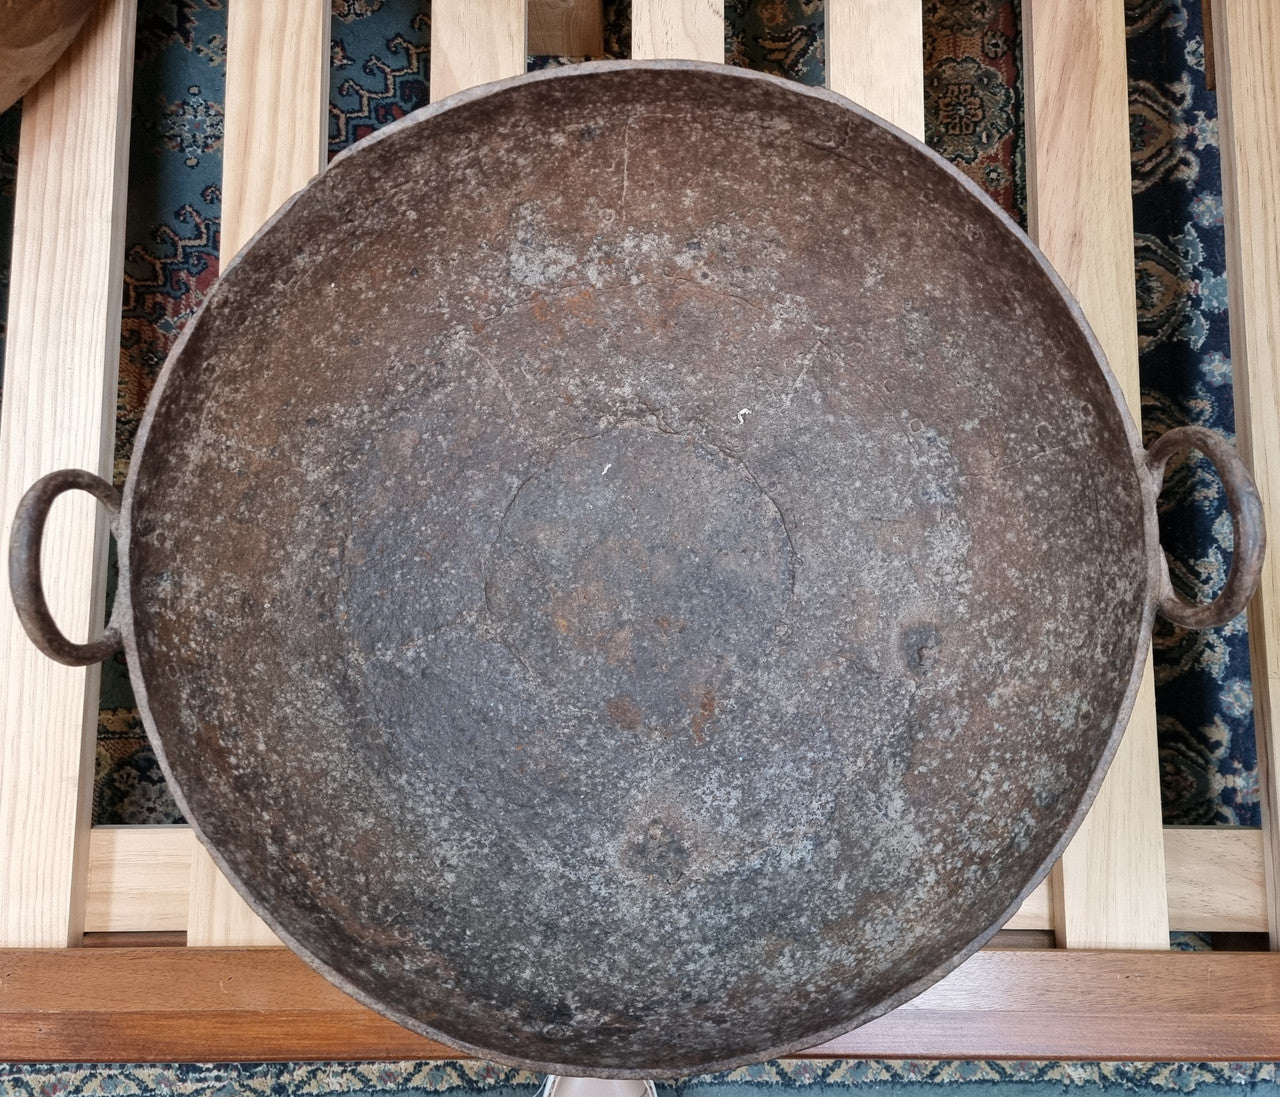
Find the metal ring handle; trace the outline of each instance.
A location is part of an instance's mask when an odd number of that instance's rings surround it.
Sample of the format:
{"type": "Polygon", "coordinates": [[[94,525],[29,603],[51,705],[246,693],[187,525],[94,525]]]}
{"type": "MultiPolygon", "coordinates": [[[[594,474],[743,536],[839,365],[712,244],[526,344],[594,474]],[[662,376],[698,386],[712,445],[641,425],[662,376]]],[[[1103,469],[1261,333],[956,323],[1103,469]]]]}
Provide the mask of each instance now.
{"type": "Polygon", "coordinates": [[[1171,622],[1182,627],[1201,629],[1225,625],[1243,610],[1258,586],[1266,545],[1265,521],[1260,497],[1251,475],[1236,450],[1217,433],[1200,426],[1184,426],[1169,430],[1158,438],[1146,452],[1146,467],[1152,478],[1153,498],[1158,495],[1167,464],[1175,455],[1194,449],[1204,454],[1214,465],[1223,484],[1233,524],[1234,546],[1229,574],[1221,592],[1213,601],[1202,604],[1189,602],[1173,589],[1165,554],[1159,553],[1160,574],[1162,578],[1158,611],[1171,622]]]}
{"type": "Polygon", "coordinates": [[[114,534],[121,505],[121,496],[112,484],[84,470],[68,469],[48,474],[33,485],[21,499],[12,526],[9,559],[10,590],[18,616],[28,636],[41,652],[58,662],[71,666],[86,666],[103,661],[121,647],[121,634],[116,619],[124,592],[117,596],[117,608],[103,635],[85,644],[73,643],[60,631],[49,610],[42,585],[41,560],[42,535],[51,505],[60,494],[77,489],[90,493],[101,502],[108,512],[114,534]]]}

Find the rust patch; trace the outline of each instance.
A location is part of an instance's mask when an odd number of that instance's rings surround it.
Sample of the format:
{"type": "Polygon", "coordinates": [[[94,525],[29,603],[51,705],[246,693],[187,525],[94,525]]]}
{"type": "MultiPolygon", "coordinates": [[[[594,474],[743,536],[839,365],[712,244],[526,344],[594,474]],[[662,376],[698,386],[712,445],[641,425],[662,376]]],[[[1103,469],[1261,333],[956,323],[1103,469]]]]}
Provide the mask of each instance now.
{"type": "Polygon", "coordinates": [[[642,713],[634,698],[629,695],[623,694],[612,698],[607,702],[606,711],[615,724],[627,730],[636,730],[640,725],[642,718],[642,713]]]}
{"type": "Polygon", "coordinates": [[[692,715],[692,734],[695,742],[701,745],[706,741],[703,730],[714,719],[716,712],[716,697],[714,691],[708,686],[702,692],[698,708],[692,715]]]}

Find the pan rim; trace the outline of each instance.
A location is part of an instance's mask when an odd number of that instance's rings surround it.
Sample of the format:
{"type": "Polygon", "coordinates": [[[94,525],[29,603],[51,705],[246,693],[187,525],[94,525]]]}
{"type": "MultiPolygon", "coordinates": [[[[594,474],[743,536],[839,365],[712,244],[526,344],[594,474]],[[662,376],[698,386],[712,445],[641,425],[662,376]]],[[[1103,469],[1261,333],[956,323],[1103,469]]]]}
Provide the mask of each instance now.
{"type": "MultiPolygon", "coordinates": [[[[1143,499],[1142,514],[1145,559],[1143,608],[1133,664],[1106,745],[1078,806],[1056,844],[1009,906],[965,947],[924,976],[838,1025],[758,1051],[695,1065],[682,1075],[723,1071],[814,1048],[897,1008],[946,976],[986,944],[1046,876],[1076,834],[1093,803],[1123,737],[1136,700],[1151,639],[1155,605],[1152,565],[1160,551],[1150,484],[1141,473],[1143,449],[1138,431],[1116,378],[1076,299],[1037,246],[975,183],[921,141],[838,94],[766,74],[708,62],[658,59],[654,61],[598,61],[529,73],[463,91],[392,122],[341,153],[303,189],[283,204],[222,269],[220,282],[260,240],[284,219],[302,195],[324,186],[328,171],[370,146],[436,116],[535,82],[572,80],[621,71],[699,72],[725,79],[761,82],[840,107],[889,131],[961,186],[1001,227],[1028,250],[1082,334],[1117,409],[1143,499]]],[[[471,1055],[512,1066],[559,1075],[638,1079],[672,1076],[669,1067],[596,1068],[577,1064],[525,1059],[457,1039],[373,998],[304,947],[255,896],[209,840],[191,810],[170,766],[151,708],[134,628],[131,546],[134,502],[152,428],[179,361],[204,312],[217,297],[216,285],[179,334],[152,391],[138,432],[123,493],[118,550],[120,577],[117,597],[124,597],[120,624],[124,650],[142,721],[159,766],[179,807],[198,840],[246,903],[296,955],[351,997],[410,1030],[471,1055]]]]}

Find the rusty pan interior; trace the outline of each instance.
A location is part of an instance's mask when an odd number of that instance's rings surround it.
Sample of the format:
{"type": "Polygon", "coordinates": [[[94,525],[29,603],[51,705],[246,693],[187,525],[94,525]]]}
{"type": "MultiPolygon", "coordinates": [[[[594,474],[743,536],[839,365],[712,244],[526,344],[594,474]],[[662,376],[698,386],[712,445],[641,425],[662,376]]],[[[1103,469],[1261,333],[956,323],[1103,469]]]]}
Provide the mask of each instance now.
{"type": "Polygon", "coordinates": [[[334,162],[232,264],[170,358],[147,417],[126,492],[122,554],[132,617],[126,648],[148,727],[187,814],[248,900],[293,947],[359,998],[415,1029],[486,1056],[572,1074],[677,1075],[803,1048],[901,1002],[978,947],[1043,873],[1083,813],[1125,718],[1149,627],[1148,514],[1135,461],[1137,440],[1094,343],[1055,277],[1014,226],[938,157],[835,96],[719,65],[587,65],[480,89],[402,120],[334,162]]]}

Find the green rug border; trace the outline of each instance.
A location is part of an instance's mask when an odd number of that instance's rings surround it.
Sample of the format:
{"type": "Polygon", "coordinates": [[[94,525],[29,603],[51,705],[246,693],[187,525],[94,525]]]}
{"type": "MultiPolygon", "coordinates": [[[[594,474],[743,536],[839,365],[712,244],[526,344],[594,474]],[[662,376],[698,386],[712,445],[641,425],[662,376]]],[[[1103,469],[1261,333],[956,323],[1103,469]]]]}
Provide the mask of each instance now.
{"type": "MultiPolygon", "coordinates": [[[[869,1088],[881,1093],[909,1095],[947,1085],[973,1097],[989,1091],[1008,1097],[1018,1095],[1109,1093],[1194,1094],[1206,1097],[1280,1091],[1280,1063],[1081,1062],[912,1060],[785,1060],[677,1081],[659,1082],[660,1097],[745,1097],[762,1089],[805,1088],[813,1092],[869,1088]]],[[[0,1093],[20,1097],[58,1097],[71,1094],[123,1096],[163,1094],[167,1097],[278,1097],[285,1094],[333,1097],[399,1097],[467,1091],[491,1097],[530,1097],[542,1079],[537,1074],[478,1061],[381,1062],[137,1064],[84,1064],[62,1063],[0,1064],[0,1093]]]]}

